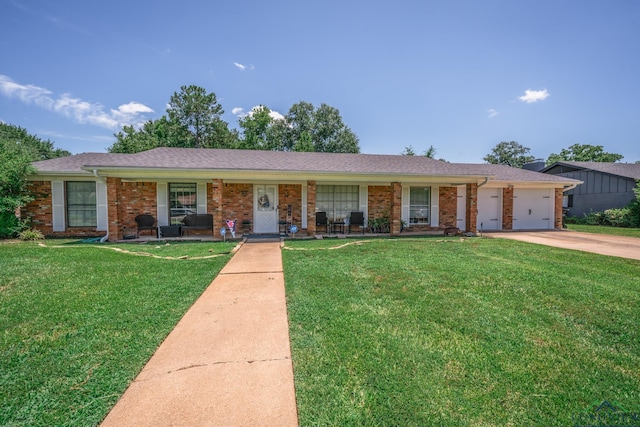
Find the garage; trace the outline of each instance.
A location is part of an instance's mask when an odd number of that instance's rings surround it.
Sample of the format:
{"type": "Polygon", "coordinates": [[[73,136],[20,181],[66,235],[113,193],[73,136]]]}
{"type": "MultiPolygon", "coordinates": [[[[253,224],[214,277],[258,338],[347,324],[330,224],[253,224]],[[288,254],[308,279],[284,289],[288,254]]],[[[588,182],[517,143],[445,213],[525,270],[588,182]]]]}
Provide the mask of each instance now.
{"type": "Polygon", "coordinates": [[[501,230],[502,196],[501,198],[502,189],[498,188],[478,188],[478,210],[477,223],[478,229],[483,231],[488,230],[501,230]]]}
{"type": "Polygon", "coordinates": [[[554,229],[554,206],[553,189],[519,189],[514,189],[513,212],[513,230],[523,230],[554,229]]]}

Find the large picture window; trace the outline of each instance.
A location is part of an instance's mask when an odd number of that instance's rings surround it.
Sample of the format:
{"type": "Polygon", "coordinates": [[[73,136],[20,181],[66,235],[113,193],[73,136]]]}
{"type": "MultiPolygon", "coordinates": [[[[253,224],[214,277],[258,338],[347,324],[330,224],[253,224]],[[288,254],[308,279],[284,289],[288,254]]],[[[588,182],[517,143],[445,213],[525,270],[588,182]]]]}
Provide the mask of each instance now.
{"type": "Polygon", "coordinates": [[[66,209],[67,223],[69,227],[97,227],[97,222],[96,187],[96,182],[71,182],[66,182],[66,209]]]}
{"type": "Polygon", "coordinates": [[[430,187],[410,187],[410,224],[420,225],[421,224],[430,224],[430,187]]]}
{"type": "Polygon", "coordinates": [[[189,214],[197,214],[197,189],[195,183],[169,183],[170,222],[171,225],[181,224],[185,216],[189,214]]]}
{"type": "Polygon", "coordinates": [[[359,186],[355,185],[317,185],[316,190],[316,205],[317,211],[322,211],[327,212],[327,218],[338,220],[348,218],[352,211],[359,211],[359,186]]]}

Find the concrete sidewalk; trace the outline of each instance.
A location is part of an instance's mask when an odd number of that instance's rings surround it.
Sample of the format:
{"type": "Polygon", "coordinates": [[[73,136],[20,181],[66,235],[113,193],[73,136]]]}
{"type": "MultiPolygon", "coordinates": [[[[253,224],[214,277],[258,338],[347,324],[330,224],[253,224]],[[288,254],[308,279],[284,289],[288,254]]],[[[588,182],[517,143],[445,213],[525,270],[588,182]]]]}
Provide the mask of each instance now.
{"type": "Polygon", "coordinates": [[[172,331],[102,423],[102,427],[119,426],[298,426],[288,328],[280,242],[244,244],[172,331]]]}

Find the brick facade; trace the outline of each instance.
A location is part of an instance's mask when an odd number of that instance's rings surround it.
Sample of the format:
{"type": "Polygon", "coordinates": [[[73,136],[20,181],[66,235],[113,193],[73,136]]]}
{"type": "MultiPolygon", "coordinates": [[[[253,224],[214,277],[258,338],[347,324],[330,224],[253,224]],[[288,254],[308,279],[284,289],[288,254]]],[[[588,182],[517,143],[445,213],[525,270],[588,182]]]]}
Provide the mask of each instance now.
{"type": "Polygon", "coordinates": [[[439,187],[439,228],[455,227],[457,223],[457,187],[439,187]]]}
{"type": "MultiPolygon", "coordinates": [[[[156,182],[128,182],[118,178],[106,177],[108,205],[108,228],[110,240],[118,240],[136,230],[135,217],[140,214],[151,214],[158,219],[157,188],[156,182]]],[[[237,219],[237,230],[242,232],[242,223],[253,219],[254,185],[250,183],[226,183],[220,179],[214,179],[206,185],[207,211],[214,215],[214,237],[221,238],[220,231],[225,219],[237,219]]],[[[48,236],[71,237],[96,237],[105,235],[105,231],[98,231],[94,228],[72,228],[62,232],[53,232],[51,181],[31,181],[28,188],[37,198],[22,209],[22,216],[30,218],[32,225],[48,236]]],[[[402,183],[394,182],[389,185],[372,185],[368,187],[367,199],[368,221],[384,217],[390,218],[390,235],[399,235],[401,228],[402,206],[402,183]]],[[[315,235],[316,182],[308,180],[305,184],[278,184],[279,221],[286,221],[287,205],[292,205],[292,221],[302,232],[302,203],[303,185],[307,187],[307,225],[306,234],[315,235]]],[[[411,226],[412,231],[429,231],[457,225],[457,187],[443,186],[438,189],[439,228],[424,224],[411,226]]],[[[475,232],[477,228],[477,184],[466,184],[466,230],[475,232]]],[[[503,188],[502,193],[502,230],[511,230],[513,225],[513,188],[503,188]]],[[[554,225],[556,229],[562,228],[562,188],[555,190],[554,225]]],[[[212,235],[206,230],[193,230],[192,234],[212,235]]]]}

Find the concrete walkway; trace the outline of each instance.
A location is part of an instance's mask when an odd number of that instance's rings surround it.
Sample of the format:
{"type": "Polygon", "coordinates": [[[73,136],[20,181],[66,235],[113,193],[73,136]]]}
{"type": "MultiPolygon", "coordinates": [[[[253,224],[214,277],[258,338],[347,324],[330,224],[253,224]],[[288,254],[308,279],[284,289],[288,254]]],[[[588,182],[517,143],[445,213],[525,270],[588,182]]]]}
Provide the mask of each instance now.
{"type": "Polygon", "coordinates": [[[124,426],[298,426],[297,417],[280,244],[280,242],[244,244],[172,331],[102,423],[103,427],[124,426]]]}

